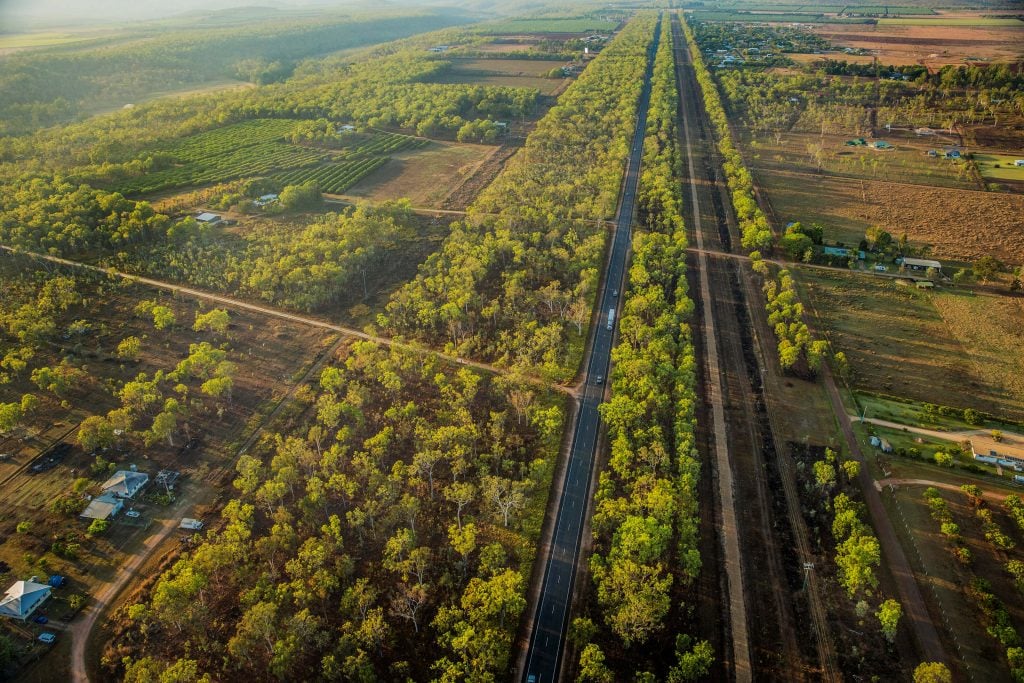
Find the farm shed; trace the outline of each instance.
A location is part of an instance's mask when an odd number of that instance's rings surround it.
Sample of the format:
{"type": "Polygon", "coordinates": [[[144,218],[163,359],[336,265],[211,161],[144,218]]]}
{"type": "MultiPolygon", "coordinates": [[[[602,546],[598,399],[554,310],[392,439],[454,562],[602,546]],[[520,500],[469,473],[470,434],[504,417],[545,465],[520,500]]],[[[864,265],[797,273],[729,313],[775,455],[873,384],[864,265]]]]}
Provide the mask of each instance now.
{"type": "Polygon", "coordinates": [[[192,518],[183,518],[178,527],[180,530],[195,531],[201,531],[204,525],[202,521],[192,518]]]}
{"type": "Polygon", "coordinates": [[[883,438],[879,438],[879,447],[881,451],[885,453],[889,453],[893,452],[893,448],[890,442],[883,438]]]}
{"type": "Polygon", "coordinates": [[[879,140],[877,141],[873,141],[870,145],[873,149],[888,150],[895,149],[894,145],[883,140],[879,140]]]}
{"type": "Polygon", "coordinates": [[[24,621],[50,596],[52,590],[49,586],[29,580],[15,582],[6,592],[0,603],[0,616],[16,619],[24,621]]]}
{"type": "Polygon", "coordinates": [[[104,493],[109,493],[123,499],[130,499],[134,497],[138,491],[148,483],[149,479],[149,474],[125,470],[121,470],[114,473],[102,486],[104,493]]]}
{"type": "Polygon", "coordinates": [[[220,215],[208,212],[204,212],[199,214],[196,218],[197,221],[201,223],[211,225],[219,223],[222,219],[220,215]]]}
{"type": "Polygon", "coordinates": [[[92,499],[84,510],[80,513],[80,517],[88,519],[101,520],[106,520],[118,514],[123,507],[123,501],[112,493],[105,492],[92,499]]]}
{"type": "Polygon", "coordinates": [[[1019,471],[1024,471],[1024,436],[1013,434],[1004,434],[999,442],[985,434],[970,436],[972,454],[975,460],[1003,466],[1019,471]]]}
{"type": "Polygon", "coordinates": [[[900,262],[905,268],[912,270],[924,271],[933,268],[940,271],[942,267],[941,262],[933,260],[913,258],[909,257],[904,257],[900,262]]]}

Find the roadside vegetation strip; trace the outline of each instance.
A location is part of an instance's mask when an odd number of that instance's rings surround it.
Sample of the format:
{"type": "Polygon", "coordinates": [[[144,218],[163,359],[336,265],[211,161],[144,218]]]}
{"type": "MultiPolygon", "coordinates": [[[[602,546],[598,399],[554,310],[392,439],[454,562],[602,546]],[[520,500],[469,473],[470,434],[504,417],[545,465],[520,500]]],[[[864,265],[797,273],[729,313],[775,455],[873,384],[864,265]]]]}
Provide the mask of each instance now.
{"type": "Polygon", "coordinates": [[[827,342],[813,339],[803,318],[803,306],[797,300],[792,278],[787,270],[779,270],[777,280],[771,277],[769,265],[762,258],[761,250],[770,250],[774,242],[769,221],[759,206],[754,190],[753,178],[734,143],[726,114],[715,81],[704,63],[701,52],[691,29],[684,21],[683,25],[698,83],[702,92],[706,109],[715,129],[718,148],[723,157],[723,167],[741,234],[741,245],[749,251],[753,269],[765,279],[764,291],[769,319],[776,337],[779,360],[784,370],[814,374],[819,370],[828,348],[827,342]]]}
{"type": "Polygon", "coordinates": [[[596,681],[603,666],[616,681],[645,668],[653,675],[668,664],[676,674],[705,675],[715,657],[707,641],[695,642],[672,627],[682,619],[688,606],[671,598],[679,589],[692,583],[702,567],[698,548],[697,489],[700,468],[694,441],[696,394],[695,360],[690,324],[694,306],[688,294],[685,267],[686,232],[679,193],[678,102],[669,22],[665,20],[654,66],[641,176],[637,197],[638,214],[618,345],[612,350],[611,400],[600,407],[611,445],[610,467],[600,477],[593,523],[594,553],[589,564],[598,599],[591,611],[594,619],[578,618],[575,629],[592,635],[589,643],[581,643],[580,673],[596,681]],[[625,660],[616,654],[619,643],[626,647],[625,660]]]}
{"type": "Polygon", "coordinates": [[[520,151],[469,209],[467,220],[453,225],[452,233],[423,266],[415,280],[394,294],[381,323],[389,331],[422,339],[455,355],[483,358],[506,365],[528,367],[553,380],[570,382],[578,370],[594,303],[607,233],[598,221],[614,216],[642,85],[646,55],[655,20],[652,14],[639,14],[609,43],[539,122],[520,151]]]}

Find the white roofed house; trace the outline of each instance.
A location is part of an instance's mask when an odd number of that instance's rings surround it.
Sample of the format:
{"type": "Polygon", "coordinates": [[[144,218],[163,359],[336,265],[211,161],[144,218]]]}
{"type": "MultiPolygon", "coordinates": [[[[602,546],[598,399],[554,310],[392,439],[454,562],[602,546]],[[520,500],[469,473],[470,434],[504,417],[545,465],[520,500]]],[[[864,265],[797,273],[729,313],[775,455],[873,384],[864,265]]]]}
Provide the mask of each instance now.
{"type": "Polygon", "coordinates": [[[132,499],[140,489],[141,490],[148,482],[150,477],[146,473],[124,470],[116,471],[102,486],[103,492],[105,494],[109,493],[121,499],[132,499]]]}
{"type": "Polygon", "coordinates": [[[16,619],[24,621],[51,595],[51,587],[29,580],[15,582],[6,592],[0,603],[0,616],[16,619]]]}

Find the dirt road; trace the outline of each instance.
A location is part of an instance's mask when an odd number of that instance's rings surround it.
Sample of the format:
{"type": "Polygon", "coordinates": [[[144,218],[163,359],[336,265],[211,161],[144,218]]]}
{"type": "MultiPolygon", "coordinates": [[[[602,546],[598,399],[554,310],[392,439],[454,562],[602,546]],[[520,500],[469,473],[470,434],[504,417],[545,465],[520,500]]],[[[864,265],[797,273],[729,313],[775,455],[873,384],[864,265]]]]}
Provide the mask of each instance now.
{"type": "MultiPolygon", "coordinates": [[[[152,535],[143,540],[142,546],[119,571],[115,580],[105,584],[94,592],[92,602],[85,612],[85,618],[74,623],[69,630],[72,639],[71,668],[73,683],[89,683],[86,653],[88,641],[98,620],[150,556],[176,530],[178,521],[194,502],[194,496],[189,495],[182,498],[166,516],[152,535]]],[[[247,452],[256,442],[266,427],[274,422],[299,386],[303,385],[318,372],[335,354],[343,342],[339,339],[317,357],[298,381],[293,384],[263,421],[246,439],[235,454],[236,459],[247,452]]]]}
{"type": "Polygon", "coordinates": [[[902,607],[915,636],[921,656],[925,661],[948,662],[938,633],[927,609],[927,605],[882,501],[853,431],[851,420],[843,405],[839,390],[827,365],[823,365],[822,374],[832,405],[847,444],[848,451],[853,458],[861,462],[859,481],[867,506],[872,525],[878,536],[884,558],[896,582],[902,607]]]}
{"type": "MultiPolygon", "coordinates": [[[[432,355],[454,363],[464,365],[492,374],[507,374],[507,370],[490,364],[449,355],[442,352],[381,336],[369,334],[353,328],[253,303],[184,286],[135,275],[59,257],[17,249],[0,244],[0,250],[47,261],[70,267],[121,278],[138,283],[239,309],[260,313],[267,316],[328,330],[347,336],[369,341],[382,345],[401,349],[422,355],[432,355]]],[[[537,377],[524,378],[535,385],[553,389],[575,396],[577,391],[573,388],[549,383],[537,377]]]]}

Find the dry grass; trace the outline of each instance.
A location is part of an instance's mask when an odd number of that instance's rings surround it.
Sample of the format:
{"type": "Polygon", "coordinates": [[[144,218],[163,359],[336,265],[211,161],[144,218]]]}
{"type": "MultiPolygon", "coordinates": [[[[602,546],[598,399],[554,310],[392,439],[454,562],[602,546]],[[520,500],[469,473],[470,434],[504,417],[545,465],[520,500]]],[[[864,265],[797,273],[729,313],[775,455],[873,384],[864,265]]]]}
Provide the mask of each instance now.
{"type": "MultiPolygon", "coordinates": [[[[953,295],[931,294],[867,276],[850,273],[800,269],[801,299],[812,306],[818,317],[818,324],[837,350],[845,353],[855,374],[854,386],[866,391],[899,396],[919,401],[965,408],[970,407],[1017,420],[1024,418],[1024,395],[1010,393],[1000,384],[992,384],[990,377],[1018,372],[1022,347],[1019,343],[1016,354],[994,355],[989,344],[959,330],[954,332],[932,299],[953,295]],[[981,364],[991,365],[982,371],[981,364]]],[[[991,307],[984,312],[991,317],[1002,316],[997,325],[1012,328],[1020,310],[991,307]]]]}
{"type": "Polygon", "coordinates": [[[1024,299],[1017,298],[938,293],[931,299],[950,331],[964,347],[970,350],[969,361],[974,365],[974,374],[982,378],[993,392],[1000,392],[1008,402],[1024,405],[1024,299]]]}
{"type": "Polygon", "coordinates": [[[1002,62],[1018,61],[1024,57],[1024,25],[988,27],[973,26],[891,25],[831,25],[812,28],[815,32],[839,47],[867,48],[885,64],[924,64],[934,71],[946,64],[960,64],[966,59],[985,59],[1002,62]]]}
{"type": "Polygon", "coordinates": [[[938,258],[972,262],[987,254],[1013,264],[1024,264],[1024,230],[1021,226],[1021,218],[1024,214],[1024,196],[863,180],[824,177],[811,175],[774,173],[760,176],[780,221],[820,222],[825,226],[827,238],[857,244],[868,226],[878,225],[897,237],[905,233],[913,244],[930,246],[931,255],[938,258]]]}
{"type": "Polygon", "coordinates": [[[446,197],[467,178],[473,174],[497,148],[492,146],[434,142],[421,149],[395,155],[377,170],[364,178],[350,189],[345,196],[379,202],[407,197],[415,206],[439,208],[446,197]]]}

